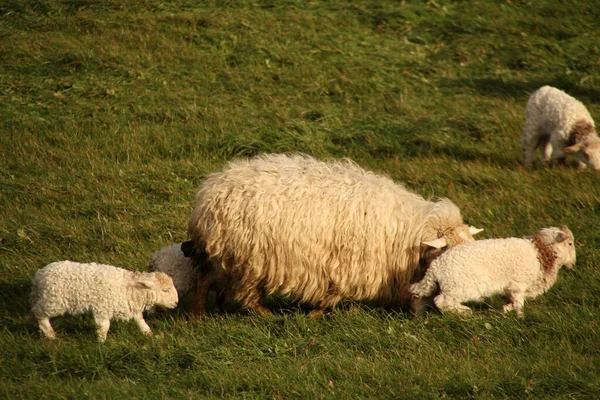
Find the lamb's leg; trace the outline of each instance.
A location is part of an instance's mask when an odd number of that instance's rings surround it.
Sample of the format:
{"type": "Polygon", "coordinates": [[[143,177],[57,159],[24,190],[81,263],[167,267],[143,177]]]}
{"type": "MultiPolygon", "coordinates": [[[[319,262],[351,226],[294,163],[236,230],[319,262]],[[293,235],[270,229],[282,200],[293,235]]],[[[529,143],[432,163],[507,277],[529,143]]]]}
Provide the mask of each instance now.
{"type": "Polygon", "coordinates": [[[446,296],[442,294],[440,294],[434,298],[434,302],[438,309],[443,313],[447,311],[451,312],[455,312],[463,314],[467,314],[472,313],[472,310],[468,307],[461,304],[461,301],[451,297],[446,296]]]}
{"type": "Polygon", "coordinates": [[[41,318],[37,317],[38,323],[41,330],[45,335],[47,338],[51,339],[55,339],[56,337],[55,333],[51,325],[50,321],[48,317],[43,317],[41,318]]]}
{"type": "Polygon", "coordinates": [[[539,128],[535,125],[527,121],[526,121],[524,126],[522,135],[520,139],[523,157],[523,164],[525,167],[529,167],[533,165],[533,156],[535,152],[541,141],[540,137],[539,128]]]}
{"type": "Polygon", "coordinates": [[[411,300],[411,315],[412,317],[416,317],[418,318],[423,317],[428,301],[429,302],[427,298],[419,297],[413,297],[411,300]]]}
{"type": "Polygon", "coordinates": [[[138,313],[140,314],[135,315],[134,318],[135,321],[144,335],[152,335],[152,333],[151,329],[146,322],[144,318],[142,313],[138,313]]]}
{"type": "Polygon", "coordinates": [[[548,136],[545,136],[540,139],[540,147],[542,148],[542,152],[541,159],[543,165],[547,165],[549,162],[552,156],[553,152],[553,146],[551,142],[550,141],[548,136]]]}
{"type": "Polygon", "coordinates": [[[110,328],[110,319],[108,318],[95,316],[96,330],[99,342],[105,342],[107,337],[107,334],[110,328]]]}
{"type": "Polygon", "coordinates": [[[516,292],[512,292],[506,293],[509,299],[509,303],[505,304],[503,307],[503,312],[509,312],[514,310],[518,318],[523,318],[523,309],[525,298],[524,292],[520,291],[516,292]]]}

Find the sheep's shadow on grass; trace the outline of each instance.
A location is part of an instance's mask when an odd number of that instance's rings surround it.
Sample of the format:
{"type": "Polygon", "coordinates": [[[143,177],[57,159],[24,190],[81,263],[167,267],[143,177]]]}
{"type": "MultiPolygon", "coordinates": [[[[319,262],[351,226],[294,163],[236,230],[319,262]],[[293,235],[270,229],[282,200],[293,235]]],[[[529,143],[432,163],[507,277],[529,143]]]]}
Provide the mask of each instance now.
{"type": "Polygon", "coordinates": [[[555,78],[543,81],[537,80],[533,80],[524,82],[520,81],[514,81],[506,82],[499,79],[484,78],[482,79],[443,79],[440,83],[440,88],[449,88],[458,89],[466,87],[473,89],[483,96],[497,97],[519,99],[526,99],[536,90],[545,85],[556,87],[585,102],[600,102],[600,91],[582,87],[560,77],[555,78]]]}
{"type": "Polygon", "coordinates": [[[31,282],[27,281],[20,281],[11,283],[4,282],[0,283],[0,316],[1,326],[8,331],[15,334],[30,334],[36,330],[36,326],[31,318],[30,309],[30,302],[31,282]]]}

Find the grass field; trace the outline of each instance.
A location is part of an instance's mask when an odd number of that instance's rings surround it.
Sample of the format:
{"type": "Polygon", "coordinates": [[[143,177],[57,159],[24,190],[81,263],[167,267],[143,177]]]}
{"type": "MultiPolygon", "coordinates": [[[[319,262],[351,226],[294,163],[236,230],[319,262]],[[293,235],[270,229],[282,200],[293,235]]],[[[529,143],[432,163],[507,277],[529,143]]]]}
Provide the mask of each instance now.
{"type": "Polygon", "coordinates": [[[563,169],[521,168],[519,139],[527,97],[544,83],[559,87],[583,101],[597,121],[600,117],[600,11],[594,1],[431,1],[159,0],[4,0],[0,2],[0,355],[0,398],[478,398],[600,398],[600,235],[599,173],[577,171],[573,159],[563,169]],[[271,318],[237,312],[213,314],[201,322],[188,319],[185,306],[173,313],[147,318],[156,335],[146,339],[132,322],[114,322],[105,345],[96,343],[92,319],[86,316],[57,318],[53,323],[60,339],[48,343],[28,321],[30,281],[36,270],[56,260],[96,261],[143,271],[154,250],[186,239],[186,224],[193,207],[194,195],[204,176],[232,158],[262,153],[297,151],[321,158],[350,157],[364,167],[392,177],[427,198],[450,197],[461,209],[466,222],[485,229],[480,238],[525,235],[545,226],[568,225],[575,234],[578,257],[576,269],[561,271],[557,284],[546,294],[526,304],[524,320],[497,312],[501,300],[494,298],[467,317],[431,313],[423,320],[410,320],[404,306],[392,309],[348,303],[321,319],[308,320],[302,309],[279,298],[269,300],[277,315],[271,318]]]}

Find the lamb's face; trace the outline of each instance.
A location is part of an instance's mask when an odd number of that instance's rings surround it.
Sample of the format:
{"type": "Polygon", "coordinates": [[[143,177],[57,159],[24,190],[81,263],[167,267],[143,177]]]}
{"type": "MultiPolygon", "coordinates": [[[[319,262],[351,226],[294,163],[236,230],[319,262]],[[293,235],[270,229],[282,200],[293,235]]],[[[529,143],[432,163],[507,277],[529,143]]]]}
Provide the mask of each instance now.
{"type": "Polygon", "coordinates": [[[157,284],[155,289],[157,296],[156,301],[156,305],[167,308],[175,308],[178,303],[178,295],[175,287],[171,278],[167,275],[161,272],[155,272],[154,276],[158,284],[157,284]]]}
{"type": "Polygon", "coordinates": [[[568,268],[573,268],[576,262],[576,252],[574,243],[574,239],[571,237],[567,237],[566,239],[556,244],[555,247],[557,253],[558,259],[557,261],[568,268]]]}
{"type": "Polygon", "coordinates": [[[582,152],[586,158],[585,162],[592,168],[595,170],[600,170],[600,140],[595,141],[588,143],[584,143],[584,146],[582,148],[582,152]]]}

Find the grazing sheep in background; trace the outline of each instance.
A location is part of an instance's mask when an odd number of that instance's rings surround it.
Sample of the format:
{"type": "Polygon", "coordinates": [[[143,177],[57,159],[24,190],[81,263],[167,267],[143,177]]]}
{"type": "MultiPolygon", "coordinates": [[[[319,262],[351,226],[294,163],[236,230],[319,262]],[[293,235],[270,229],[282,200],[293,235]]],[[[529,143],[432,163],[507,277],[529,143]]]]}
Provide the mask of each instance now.
{"type": "MultiPolygon", "coordinates": [[[[349,160],[334,162],[322,162],[305,155],[264,155],[252,159],[230,162],[224,170],[208,176],[196,196],[196,206],[188,225],[188,233],[197,249],[203,249],[204,257],[210,259],[204,280],[212,274],[228,282],[228,292],[232,299],[241,303],[244,307],[267,311],[260,303],[265,296],[276,292],[317,307],[312,316],[320,314],[324,308],[334,306],[344,298],[392,303],[410,299],[408,287],[422,260],[437,254],[445,247],[471,241],[479,230],[463,224],[459,209],[449,200],[427,201],[388,178],[364,170],[349,160]]],[[[197,289],[194,302],[200,302],[206,294],[197,289]]],[[[203,313],[200,305],[195,312],[203,313]]]]}
{"type": "Polygon", "coordinates": [[[424,309],[426,298],[435,294],[439,288],[439,294],[434,298],[434,302],[441,311],[471,312],[470,308],[461,304],[468,301],[475,301],[497,294],[505,294],[509,301],[504,307],[505,312],[515,310],[517,316],[521,317],[525,298],[533,298],[549,289],[556,282],[558,271],[563,265],[572,268],[576,260],[573,235],[567,226],[559,228],[545,228],[536,234],[525,238],[510,238],[481,240],[465,244],[449,249],[431,263],[423,279],[419,282],[411,285],[410,290],[413,295],[413,312],[417,315],[421,315],[424,309]]]}
{"type": "Polygon", "coordinates": [[[178,301],[177,293],[171,278],[162,272],[146,273],[134,272],[108,265],[92,263],[84,264],[71,261],[58,261],[50,264],[35,273],[31,297],[33,314],[37,320],[42,331],[48,338],[55,339],[55,333],[50,323],[49,318],[67,313],[78,314],[92,311],[96,323],[98,339],[105,342],[111,319],[134,319],[144,334],[151,335],[151,330],[143,318],[143,312],[155,306],[174,308],[178,301]]]}
{"type": "Polygon", "coordinates": [[[225,283],[220,281],[216,273],[210,274],[206,276],[205,271],[208,267],[208,260],[205,259],[196,266],[199,260],[191,241],[185,242],[167,246],[154,253],[149,263],[148,268],[148,272],[162,272],[170,276],[177,291],[180,299],[191,290],[196,290],[198,285],[201,291],[204,295],[200,305],[194,304],[192,312],[196,313],[197,307],[204,311],[206,293],[212,289],[216,290],[216,304],[218,308],[222,306],[225,300],[225,283]]]}
{"type": "Polygon", "coordinates": [[[573,153],[577,155],[580,168],[585,168],[587,164],[595,170],[600,169],[600,139],[596,134],[594,121],[583,104],[561,90],[548,86],[543,86],[531,95],[525,110],[526,117],[521,138],[521,145],[523,153],[523,164],[527,167],[532,165],[534,152],[538,147],[542,147],[542,160],[545,165],[551,158],[551,167],[559,163],[564,163],[565,153],[573,153]]]}

